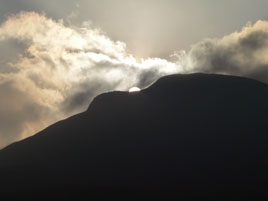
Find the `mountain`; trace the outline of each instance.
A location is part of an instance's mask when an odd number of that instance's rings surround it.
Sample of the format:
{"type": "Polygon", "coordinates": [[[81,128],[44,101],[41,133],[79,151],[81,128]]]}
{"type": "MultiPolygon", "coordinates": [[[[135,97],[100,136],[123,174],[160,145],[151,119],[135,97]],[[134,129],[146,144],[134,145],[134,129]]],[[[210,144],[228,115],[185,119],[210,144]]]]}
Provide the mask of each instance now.
{"type": "Polygon", "coordinates": [[[149,87],[137,93],[119,92],[112,92],[99,95],[93,101],[86,112],[70,117],[51,126],[33,136],[19,142],[14,143],[0,151],[0,200],[78,200],[83,196],[87,200],[208,200],[216,201],[221,200],[268,200],[267,190],[268,174],[268,130],[267,126],[268,114],[268,85],[254,80],[239,77],[208,74],[190,74],[188,75],[172,75],[161,78],[149,87]]]}

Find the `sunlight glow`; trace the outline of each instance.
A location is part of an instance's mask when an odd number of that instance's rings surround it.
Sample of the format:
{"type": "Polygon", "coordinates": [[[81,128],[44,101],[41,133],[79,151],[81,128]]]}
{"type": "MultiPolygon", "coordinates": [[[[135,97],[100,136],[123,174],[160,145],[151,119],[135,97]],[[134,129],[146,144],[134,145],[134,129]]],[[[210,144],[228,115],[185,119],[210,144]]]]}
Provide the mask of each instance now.
{"type": "Polygon", "coordinates": [[[141,89],[137,87],[133,87],[129,89],[129,91],[130,93],[137,92],[141,91],[141,89]]]}

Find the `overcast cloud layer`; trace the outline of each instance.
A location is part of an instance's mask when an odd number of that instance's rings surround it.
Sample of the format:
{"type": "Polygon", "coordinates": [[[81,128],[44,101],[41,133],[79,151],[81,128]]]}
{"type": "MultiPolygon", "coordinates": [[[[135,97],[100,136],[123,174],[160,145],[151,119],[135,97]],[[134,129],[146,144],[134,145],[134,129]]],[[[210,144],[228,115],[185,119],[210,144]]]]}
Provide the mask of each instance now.
{"type": "Polygon", "coordinates": [[[69,25],[65,25],[63,21],[55,21],[43,15],[32,12],[22,12],[7,19],[0,27],[0,91],[1,95],[0,108],[0,147],[33,134],[43,128],[56,121],[85,110],[88,106],[93,97],[103,92],[115,90],[127,90],[133,86],[144,88],[163,75],[178,73],[205,72],[238,75],[254,78],[268,83],[268,21],[259,21],[253,25],[248,24],[240,32],[236,32],[219,39],[206,39],[192,46],[189,52],[177,51],[172,56],[171,61],[159,58],[142,59],[139,63],[134,57],[126,52],[126,44],[119,41],[113,41],[100,30],[92,28],[90,23],[84,22],[80,27],[69,25]]]}

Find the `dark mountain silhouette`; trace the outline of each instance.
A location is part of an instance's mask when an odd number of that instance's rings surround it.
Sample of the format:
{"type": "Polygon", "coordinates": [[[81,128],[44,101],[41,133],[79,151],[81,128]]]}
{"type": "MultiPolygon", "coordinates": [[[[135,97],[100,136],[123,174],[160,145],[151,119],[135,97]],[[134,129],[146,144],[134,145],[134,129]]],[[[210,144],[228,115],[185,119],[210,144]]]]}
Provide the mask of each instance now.
{"type": "Polygon", "coordinates": [[[148,88],[137,93],[119,92],[106,93],[96,97],[90,105],[87,111],[52,125],[34,136],[13,144],[0,151],[0,175],[1,187],[0,200],[78,200],[83,196],[85,200],[211,200],[215,201],[220,200],[230,201],[235,200],[268,200],[267,190],[268,178],[268,130],[267,126],[268,114],[268,85],[254,80],[231,76],[200,74],[174,75],[163,77],[148,88]]]}

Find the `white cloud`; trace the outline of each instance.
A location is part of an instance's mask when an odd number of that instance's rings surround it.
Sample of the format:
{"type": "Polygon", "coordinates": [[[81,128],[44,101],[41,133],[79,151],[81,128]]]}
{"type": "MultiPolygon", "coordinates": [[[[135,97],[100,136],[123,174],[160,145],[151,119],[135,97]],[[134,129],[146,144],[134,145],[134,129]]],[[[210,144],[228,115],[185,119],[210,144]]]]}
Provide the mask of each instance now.
{"type": "MultiPolygon", "coordinates": [[[[37,13],[31,12],[23,12],[19,14],[10,17],[0,26],[0,41],[15,40],[25,44],[27,48],[15,59],[8,64],[9,68],[17,69],[13,72],[7,73],[0,73],[1,86],[8,82],[12,83],[12,87],[16,90],[16,95],[20,94],[20,99],[30,105],[27,112],[18,109],[11,113],[7,111],[1,114],[2,118],[7,120],[12,114],[25,112],[24,119],[15,122],[11,120],[7,123],[11,128],[14,123],[21,129],[8,131],[0,128],[0,146],[8,144],[2,140],[12,136],[9,142],[15,140],[20,139],[34,133],[50,123],[86,109],[91,99],[98,94],[106,91],[115,90],[127,90],[131,87],[137,85],[143,88],[158,77],[162,75],[175,72],[175,64],[159,58],[142,59],[139,63],[132,55],[128,55],[125,50],[125,45],[123,42],[110,40],[106,35],[99,30],[91,28],[89,23],[83,23],[82,27],[65,26],[63,21],[55,21],[37,13]],[[36,123],[36,119],[26,118],[26,116],[31,116],[31,111],[36,107],[40,107],[40,112],[36,123]],[[149,73],[154,77],[149,77],[140,81],[140,77],[143,72],[149,73]],[[44,123],[37,125],[39,120],[44,123]],[[33,128],[31,132],[29,130],[30,126],[33,128]],[[42,108],[48,112],[43,112],[42,108]]],[[[20,104],[17,100],[9,103],[8,107],[16,108],[20,104]]],[[[5,93],[7,99],[14,99],[15,91],[11,94],[5,93]]],[[[0,109],[8,106],[4,103],[0,105],[0,109]]]]}
{"type": "Polygon", "coordinates": [[[192,46],[189,52],[179,56],[179,61],[191,71],[199,71],[213,73],[218,73],[236,75],[254,78],[268,83],[268,21],[258,21],[253,25],[249,23],[240,31],[231,34],[219,39],[206,39],[192,46]]]}
{"type": "Polygon", "coordinates": [[[268,82],[268,21],[259,21],[253,25],[249,24],[239,32],[235,32],[220,39],[206,39],[192,46],[189,52],[181,51],[173,53],[174,62],[163,59],[155,58],[142,59],[138,62],[134,56],[127,54],[125,42],[113,41],[100,30],[92,28],[90,23],[83,23],[82,27],[66,26],[63,21],[56,21],[38,13],[30,12],[22,12],[7,19],[0,27],[0,43],[15,41],[24,48],[17,57],[5,63],[0,71],[0,92],[6,97],[0,101],[0,146],[4,146],[14,141],[28,136],[56,121],[86,109],[91,99],[100,93],[113,90],[127,90],[134,86],[141,88],[146,87],[161,76],[174,73],[204,72],[240,75],[259,79],[268,82]]]}

